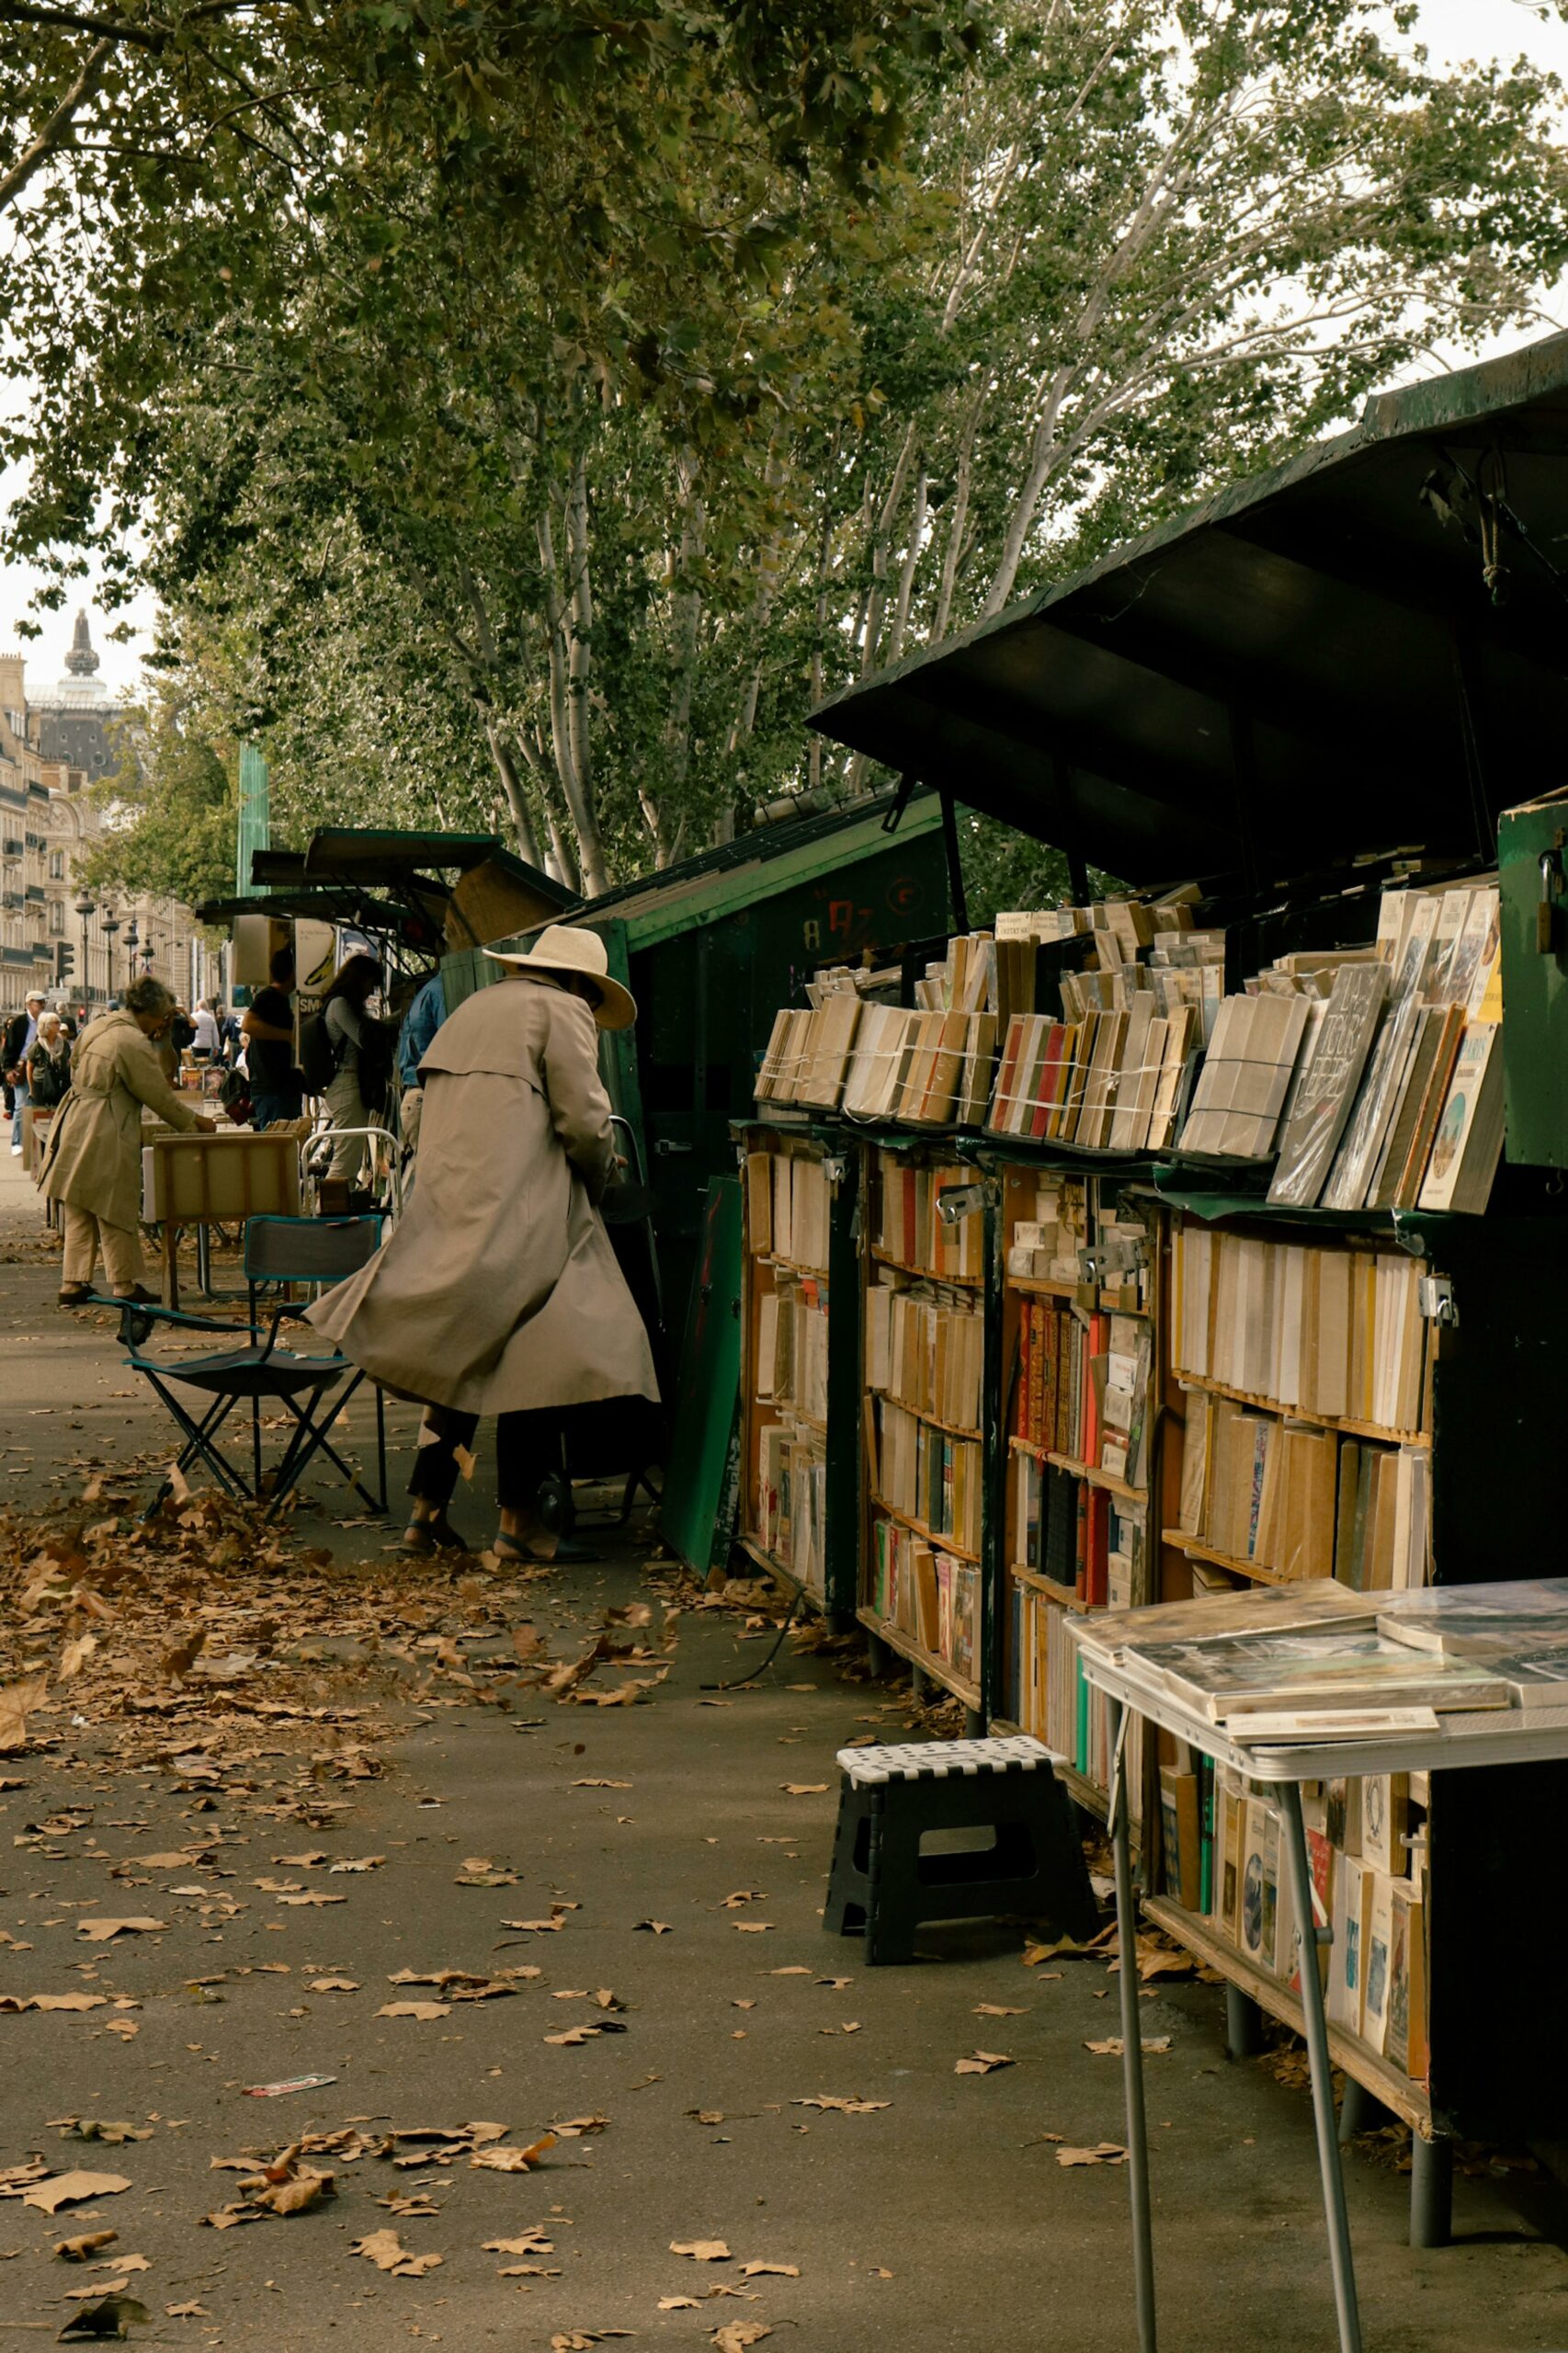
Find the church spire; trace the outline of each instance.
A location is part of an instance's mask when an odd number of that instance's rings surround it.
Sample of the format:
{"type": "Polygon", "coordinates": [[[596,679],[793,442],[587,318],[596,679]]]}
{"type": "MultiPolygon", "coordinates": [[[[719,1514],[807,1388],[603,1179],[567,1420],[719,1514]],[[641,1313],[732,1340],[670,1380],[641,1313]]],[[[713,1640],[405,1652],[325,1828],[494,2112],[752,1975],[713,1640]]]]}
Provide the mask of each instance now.
{"type": "Polygon", "coordinates": [[[99,658],[92,645],[86,609],[80,608],[76,618],[72,646],[66,657],[66,669],[71,676],[85,678],[90,677],[100,668],[99,658]]]}

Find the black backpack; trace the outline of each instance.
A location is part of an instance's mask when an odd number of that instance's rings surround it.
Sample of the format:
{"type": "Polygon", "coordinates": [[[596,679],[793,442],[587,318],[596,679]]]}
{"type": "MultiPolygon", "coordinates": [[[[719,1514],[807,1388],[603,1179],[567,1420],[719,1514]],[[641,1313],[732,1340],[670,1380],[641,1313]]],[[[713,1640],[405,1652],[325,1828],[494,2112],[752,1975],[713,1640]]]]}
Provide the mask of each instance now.
{"type": "Polygon", "coordinates": [[[327,1029],[324,1010],[306,1017],[301,1027],[301,1065],[305,1093],[316,1097],[324,1096],[338,1074],[338,1062],[334,1041],[327,1029]]]}

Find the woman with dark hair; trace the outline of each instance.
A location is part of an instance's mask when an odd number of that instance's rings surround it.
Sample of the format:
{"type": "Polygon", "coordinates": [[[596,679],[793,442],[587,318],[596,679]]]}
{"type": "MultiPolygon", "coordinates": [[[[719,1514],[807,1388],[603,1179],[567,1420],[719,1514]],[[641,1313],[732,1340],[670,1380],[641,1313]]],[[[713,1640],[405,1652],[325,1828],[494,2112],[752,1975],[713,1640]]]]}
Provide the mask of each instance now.
{"type": "Polygon", "coordinates": [[[143,1105],[176,1129],[213,1132],[216,1122],[195,1112],[164,1077],[153,1041],[167,1031],[176,1006],[171,991],[150,975],[136,980],[125,992],[123,1007],[94,1021],[74,1049],[70,1086],[51,1121],[43,1161],[42,1191],[62,1206],[64,1261],[60,1303],[70,1308],[92,1298],[96,1265],[100,1248],[111,1290],[117,1299],[146,1300],[153,1296],[142,1290],[140,1241],[142,1115],[143,1105]]]}
{"type": "MultiPolygon", "coordinates": [[[[391,1060],[382,1026],[369,1013],[369,1002],[381,985],[381,962],[368,952],[358,951],[347,957],[329,987],[320,1016],[333,1056],[335,1074],[324,1097],[334,1131],[364,1130],[384,1108],[386,1068],[391,1060]]],[[[368,1154],[365,1137],[347,1131],[334,1146],[327,1174],[350,1184],[358,1176],[368,1154]]]]}

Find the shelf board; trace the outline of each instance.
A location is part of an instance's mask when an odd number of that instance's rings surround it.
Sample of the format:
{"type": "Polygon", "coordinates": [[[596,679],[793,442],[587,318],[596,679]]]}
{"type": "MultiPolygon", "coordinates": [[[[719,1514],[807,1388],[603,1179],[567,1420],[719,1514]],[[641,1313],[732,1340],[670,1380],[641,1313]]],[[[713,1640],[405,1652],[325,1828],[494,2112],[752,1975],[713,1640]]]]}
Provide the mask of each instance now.
{"type": "Polygon", "coordinates": [[[1048,1463],[1135,1505],[1146,1506],[1150,1497],[1147,1489],[1134,1487],[1124,1480],[1096,1466],[1088,1465],[1074,1458],[1044,1448],[1015,1435],[1008,1440],[1011,1449],[1048,1463]]]}
{"type": "Polygon", "coordinates": [[[1074,1588],[1066,1586],[1039,1571],[1023,1564],[1013,1564],[1009,1571],[1010,1577],[1016,1582],[1026,1586],[1063,1607],[1083,1613],[1088,1612],[1093,1606],[1077,1594],[1074,1588]]]}
{"type": "Polygon", "coordinates": [[[1123,1305],[1092,1285],[1074,1284],[1047,1279],[1009,1275],[1005,1277],[1005,1290],[1020,1295],[1051,1297],[1079,1304],[1087,1312],[1130,1316],[1147,1321],[1153,1321],[1153,1309],[1123,1305]]]}
{"type": "Polygon", "coordinates": [[[923,1522],[892,1506],[872,1490],[868,1492],[871,1507],[901,1524],[939,1551],[947,1552],[968,1564],[980,1565],[979,1555],[966,1548],[955,1539],[933,1530],[923,1522]]]}
{"type": "Polygon", "coordinates": [[[1242,1390],[1216,1381],[1173,1368],[1170,1378],[1178,1387],[1221,1397],[1284,1417],[1338,1431],[1346,1435],[1376,1440],[1393,1446],[1430,1448],[1430,1433],[1398,1429],[1370,1422],[1314,1413],[1302,1407],[1284,1404],[1277,1399],[1242,1390]]]}
{"type": "Polygon", "coordinates": [[[978,1712],[982,1705],[979,1687],[958,1674],[951,1665],[927,1650],[916,1639],[865,1604],[857,1608],[857,1618],[867,1630],[962,1702],[971,1711],[978,1712]]]}
{"type": "Polygon", "coordinates": [[[774,1252],[754,1254],[755,1263],[781,1269],[798,1277],[825,1284],[830,1280],[827,1267],[808,1265],[790,1259],[774,1252]]]}
{"type": "Polygon", "coordinates": [[[1054,1766],[1055,1777],[1076,1804],[1103,1821],[1108,1819],[1108,1793],[1086,1777],[1074,1766],[1063,1760],[1054,1766]]]}
{"type": "Polygon", "coordinates": [[[1180,1530],[1165,1529],[1161,1533],[1161,1540],[1190,1558],[1199,1559],[1260,1584],[1280,1586],[1300,1582],[1299,1578],[1268,1568],[1261,1563],[1242,1559],[1221,1551],[1180,1530]]]}
{"type": "Polygon", "coordinates": [[[819,1611],[825,1608],[822,1598],[800,1579],[789,1566],[771,1552],[754,1535],[745,1535],[737,1540],[740,1549],[759,1567],[777,1581],[792,1598],[798,1598],[809,1608],[819,1611]]]}
{"type": "MultiPolygon", "coordinates": [[[[1145,1897],[1142,1906],[1147,1916],[1186,1948],[1297,2032],[1305,2031],[1301,1999],[1278,1980],[1255,1965],[1203,1917],[1188,1913],[1168,1897],[1145,1897]]],[[[1328,2039],[1332,2061],[1424,2137],[1430,2137],[1432,2121],[1430,2099],[1424,2086],[1409,2078],[1362,2041],[1329,2021],[1328,2039]]]]}
{"type": "Polygon", "coordinates": [[[1005,1279],[1005,1286],[1007,1290],[1033,1296],[1047,1296],[1075,1302],[1085,1286],[1045,1279],[1007,1276],[1005,1279]]]}
{"type": "Polygon", "coordinates": [[[984,1277],[940,1272],[934,1268],[901,1259],[874,1245],[869,1253],[872,1261],[920,1279],[954,1288],[979,1291],[984,1289],[984,1277]]]}
{"type": "Polygon", "coordinates": [[[888,1390],[871,1389],[868,1383],[869,1393],[879,1400],[888,1403],[912,1416],[958,1439],[976,1443],[983,1443],[985,1433],[977,1427],[960,1426],[945,1421],[934,1414],[914,1405],[888,1390]]]}

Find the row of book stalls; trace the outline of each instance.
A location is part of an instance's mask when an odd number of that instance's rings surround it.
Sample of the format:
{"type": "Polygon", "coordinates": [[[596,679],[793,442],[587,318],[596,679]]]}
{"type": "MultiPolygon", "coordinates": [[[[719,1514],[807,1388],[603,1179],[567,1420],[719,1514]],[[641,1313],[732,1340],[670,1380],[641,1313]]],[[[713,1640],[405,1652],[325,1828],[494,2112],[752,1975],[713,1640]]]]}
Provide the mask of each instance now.
{"type": "MultiPolygon", "coordinates": [[[[744,1551],[783,1587],[961,1705],[968,1728],[1040,1735],[1086,1815],[1105,1817],[1110,1756],[1107,1709],[1083,1674],[1084,1645],[1128,1607],[1269,1592],[1290,1628],[1334,1582],[1369,1628],[1437,1585],[1537,1574],[1568,1416],[1561,1333],[1568,1153],[1568,926],[1560,909],[1568,799],[1554,800],[1568,683],[1546,648],[1552,585],[1521,557],[1508,608],[1489,604],[1473,547],[1419,496],[1439,426],[1453,465],[1474,437],[1521,449],[1514,507],[1551,517],[1568,492],[1528,426],[1544,381],[1568,382],[1568,339],[1532,371],[1480,369],[1358,431],[818,714],[825,732],[1070,853],[1078,901],[964,922],[914,951],[805,964],[759,1058],[752,1114],[735,1125],[743,1260],[738,1513],[744,1551]],[[1123,881],[1097,898],[1082,886],[1091,867],[1123,881]]],[[[1128,1766],[1146,1911],[1249,2004],[1300,2024],[1302,1952],[1324,1951],[1334,2060],[1421,2138],[1554,2131],[1557,2071],[1528,2054],[1553,2048],[1549,1959],[1558,1898],[1531,1829],[1568,1791],[1560,1766],[1317,1783],[1305,1795],[1324,1946],[1290,1905],[1274,1790],[1145,1728],[1128,1766]],[[1516,1956],[1504,2006],[1483,1955],[1516,1956]]]]}

